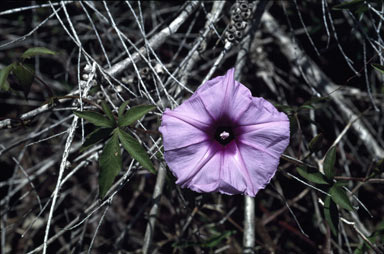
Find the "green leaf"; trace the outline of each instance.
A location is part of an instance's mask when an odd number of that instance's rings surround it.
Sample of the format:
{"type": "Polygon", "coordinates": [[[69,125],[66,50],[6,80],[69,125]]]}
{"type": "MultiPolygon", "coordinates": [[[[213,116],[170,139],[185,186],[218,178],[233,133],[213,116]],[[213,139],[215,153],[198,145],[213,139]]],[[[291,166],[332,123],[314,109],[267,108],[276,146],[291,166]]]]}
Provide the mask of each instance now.
{"type": "Polygon", "coordinates": [[[336,204],[332,201],[331,197],[327,196],[326,195],[324,202],[324,213],[325,219],[331,230],[331,231],[335,237],[336,235],[337,237],[339,220],[338,214],[338,210],[336,204]]]}
{"type": "Polygon", "coordinates": [[[315,107],[313,105],[309,104],[307,105],[302,105],[298,108],[301,109],[309,109],[307,110],[315,109],[315,107]]]}
{"type": "Polygon", "coordinates": [[[296,111],[297,110],[293,107],[289,106],[276,103],[273,103],[273,104],[279,111],[283,111],[284,113],[289,114],[296,111]]]}
{"type": "Polygon", "coordinates": [[[129,102],[128,100],[126,101],[120,105],[119,109],[118,110],[118,117],[119,119],[122,118],[126,108],[129,102]]]}
{"type": "Polygon", "coordinates": [[[24,64],[19,63],[15,65],[12,71],[15,76],[17,80],[18,85],[19,86],[14,89],[23,91],[25,97],[27,97],[30,91],[30,89],[34,79],[34,71],[31,67],[24,64]]]}
{"type": "Polygon", "coordinates": [[[114,122],[109,119],[105,118],[102,114],[96,112],[88,111],[74,111],[74,114],[78,116],[79,117],[83,118],[93,124],[100,127],[113,128],[114,126],[114,122]]]}
{"type": "Polygon", "coordinates": [[[225,232],[219,235],[212,237],[206,241],[201,244],[200,246],[203,247],[213,248],[217,246],[222,240],[228,237],[234,233],[236,231],[225,231],[225,232]]]}
{"type": "Polygon", "coordinates": [[[25,51],[22,55],[21,58],[24,59],[30,58],[37,55],[47,55],[47,54],[51,55],[55,55],[57,53],[53,51],[43,47],[33,47],[35,48],[30,48],[25,51]]]}
{"type": "Polygon", "coordinates": [[[317,184],[329,184],[326,179],[324,175],[317,171],[315,172],[311,172],[307,170],[309,169],[303,168],[305,169],[298,167],[296,169],[299,174],[305,179],[317,184]]]}
{"type": "Polygon", "coordinates": [[[378,71],[383,74],[384,74],[384,65],[376,64],[371,64],[372,68],[373,67],[378,71]]]}
{"type": "Polygon", "coordinates": [[[110,108],[106,103],[105,101],[102,101],[101,104],[103,110],[107,117],[115,123],[115,119],[112,112],[110,108]]]}
{"type": "Polygon", "coordinates": [[[353,10],[359,8],[364,2],[364,0],[351,0],[353,1],[345,2],[344,2],[333,7],[332,9],[335,10],[341,10],[346,9],[353,10]]]}
{"type": "Polygon", "coordinates": [[[353,208],[346,193],[342,187],[335,185],[330,188],[329,193],[331,196],[332,200],[336,203],[341,207],[350,211],[354,210],[353,209],[353,208]]]}
{"type": "Polygon", "coordinates": [[[334,168],[335,163],[336,159],[336,148],[337,147],[333,146],[327,152],[325,156],[323,167],[324,167],[324,172],[328,179],[333,179],[335,171],[334,168]]]}
{"type": "Polygon", "coordinates": [[[7,80],[9,75],[14,65],[12,64],[4,68],[0,71],[0,91],[8,91],[9,89],[9,84],[7,80]]]}
{"type": "Polygon", "coordinates": [[[105,195],[112,185],[115,178],[121,170],[122,166],[122,159],[118,140],[118,136],[116,131],[111,138],[107,141],[101,154],[99,158],[99,165],[100,169],[99,180],[99,194],[100,198],[104,198],[105,195]]]}
{"type": "Polygon", "coordinates": [[[124,127],[129,125],[143,117],[146,114],[150,111],[156,108],[152,105],[140,105],[138,106],[137,106],[130,108],[122,118],[120,116],[118,122],[120,127],[124,127]]]}
{"type": "Polygon", "coordinates": [[[137,140],[127,133],[121,129],[117,129],[117,131],[121,143],[125,149],[130,155],[133,159],[137,160],[144,168],[148,169],[151,173],[156,174],[156,172],[152,163],[147,153],[137,140]]]}
{"type": "Polygon", "coordinates": [[[80,150],[80,152],[82,152],[86,150],[93,145],[104,139],[105,139],[110,135],[113,130],[112,128],[97,128],[87,136],[80,150]]]}
{"type": "Polygon", "coordinates": [[[339,187],[347,186],[348,185],[348,181],[346,181],[340,180],[335,183],[333,184],[336,186],[341,186],[339,187]]]}
{"type": "Polygon", "coordinates": [[[323,142],[323,134],[321,133],[319,134],[310,141],[309,146],[309,150],[312,152],[316,152],[320,150],[323,142]]]}

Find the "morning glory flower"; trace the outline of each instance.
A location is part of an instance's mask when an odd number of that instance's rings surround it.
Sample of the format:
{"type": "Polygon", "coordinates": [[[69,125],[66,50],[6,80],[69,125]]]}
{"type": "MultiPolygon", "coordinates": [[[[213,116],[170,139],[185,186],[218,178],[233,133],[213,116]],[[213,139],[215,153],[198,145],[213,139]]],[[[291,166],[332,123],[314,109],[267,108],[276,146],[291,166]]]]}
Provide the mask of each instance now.
{"type": "Polygon", "coordinates": [[[160,128],[163,138],[165,160],[170,169],[177,179],[176,183],[185,188],[189,188],[197,192],[218,192],[226,194],[243,194],[254,196],[269,183],[276,172],[280,157],[283,152],[289,144],[289,122],[288,117],[263,98],[253,97],[248,88],[234,80],[234,68],[228,70],[225,76],[220,76],[206,82],[188,99],[174,110],[166,109],[162,117],[162,123],[160,128]]]}

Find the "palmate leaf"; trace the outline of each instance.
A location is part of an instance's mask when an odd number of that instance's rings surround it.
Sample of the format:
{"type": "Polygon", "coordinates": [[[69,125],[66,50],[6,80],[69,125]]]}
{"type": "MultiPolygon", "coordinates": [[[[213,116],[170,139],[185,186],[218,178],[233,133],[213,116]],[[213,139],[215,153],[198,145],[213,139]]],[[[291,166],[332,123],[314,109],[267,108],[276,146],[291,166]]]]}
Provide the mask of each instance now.
{"type": "Polygon", "coordinates": [[[121,170],[122,166],[122,160],[118,138],[118,135],[115,131],[111,138],[107,141],[101,154],[99,158],[99,165],[100,169],[99,180],[99,194],[100,198],[104,198],[105,195],[113,183],[115,178],[121,170]]]}
{"type": "Polygon", "coordinates": [[[129,100],[126,101],[120,105],[119,109],[118,110],[118,117],[119,119],[123,117],[124,113],[126,108],[129,103],[129,100]]]}
{"type": "Polygon", "coordinates": [[[329,193],[333,201],[341,207],[350,211],[353,211],[353,208],[345,191],[343,188],[337,185],[334,185],[330,188],[329,193]]]}
{"type": "Polygon", "coordinates": [[[336,204],[332,201],[331,197],[327,196],[326,195],[324,202],[324,213],[325,219],[331,230],[331,231],[335,237],[336,235],[337,237],[339,220],[338,215],[338,210],[336,204]]]}
{"type": "Polygon", "coordinates": [[[144,168],[148,169],[151,173],[156,174],[156,172],[152,163],[147,153],[137,140],[123,130],[121,129],[116,129],[121,143],[126,151],[130,154],[131,157],[139,162],[144,168]]]}
{"type": "Polygon", "coordinates": [[[25,51],[21,56],[22,59],[25,59],[30,58],[37,55],[48,55],[46,54],[53,55],[57,53],[53,51],[43,47],[33,47],[35,48],[30,48],[25,51]]]}
{"type": "Polygon", "coordinates": [[[324,172],[326,176],[328,179],[332,179],[334,176],[335,171],[334,168],[335,163],[336,159],[336,148],[337,147],[333,146],[327,152],[325,156],[323,167],[324,168],[324,172]]]}
{"type": "Polygon", "coordinates": [[[121,117],[122,116],[119,117],[118,124],[120,127],[125,127],[133,123],[141,118],[150,111],[156,108],[152,105],[140,105],[131,108],[121,117]]]}
{"type": "Polygon", "coordinates": [[[106,115],[111,121],[115,122],[115,119],[112,112],[110,108],[105,101],[102,101],[101,104],[103,110],[106,115]]]}
{"type": "Polygon", "coordinates": [[[325,176],[319,172],[311,172],[307,170],[309,169],[297,167],[296,169],[299,174],[305,179],[317,184],[329,184],[327,181],[325,176]]]}
{"type": "Polygon", "coordinates": [[[115,124],[114,121],[111,120],[105,117],[101,114],[96,112],[88,111],[74,111],[74,114],[78,116],[79,117],[83,118],[93,124],[100,127],[113,128],[115,124]]]}
{"type": "Polygon", "coordinates": [[[113,129],[111,128],[97,128],[87,136],[84,143],[83,144],[81,150],[80,148],[80,152],[82,152],[86,150],[91,146],[95,144],[104,139],[108,138],[111,133],[112,133],[113,129]]]}

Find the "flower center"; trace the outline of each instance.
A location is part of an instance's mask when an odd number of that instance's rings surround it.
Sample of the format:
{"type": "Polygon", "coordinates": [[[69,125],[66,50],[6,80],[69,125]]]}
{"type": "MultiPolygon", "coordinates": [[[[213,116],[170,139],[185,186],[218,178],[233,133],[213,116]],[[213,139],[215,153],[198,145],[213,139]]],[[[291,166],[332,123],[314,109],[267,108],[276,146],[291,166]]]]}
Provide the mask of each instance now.
{"type": "Polygon", "coordinates": [[[229,127],[219,127],[216,129],[215,136],[215,140],[221,144],[222,145],[226,145],[231,142],[234,138],[234,135],[232,129],[229,127]]]}

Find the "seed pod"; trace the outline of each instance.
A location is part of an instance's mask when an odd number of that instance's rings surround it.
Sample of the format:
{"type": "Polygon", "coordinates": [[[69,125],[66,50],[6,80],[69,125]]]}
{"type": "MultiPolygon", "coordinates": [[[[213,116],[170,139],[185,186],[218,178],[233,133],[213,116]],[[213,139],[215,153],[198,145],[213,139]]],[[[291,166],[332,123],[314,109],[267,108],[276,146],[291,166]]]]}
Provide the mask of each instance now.
{"type": "Polygon", "coordinates": [[[115,88],[118,93],[121,93],[123,90],[122,86],[118,85],[115,87],[115,88]]]}
{"type": "Polygon", "coordinates": [[[87,64],[86,64],[83,70],[85,74],[86,72],[88,75],[91,71],[91,66],[87,64]]]}
{"type": "Polygon", "coordinates": [[[240,3],[239,7],[242,12],[247,10],[249,8],[248,3],[244,2],[242,3],[240,3]]]}
{"type": "Polygon", "coordinates": [[[246,28],[247,24],[246,22],[236,22],[235,25],[236,29],[239,30],[244,30],[246,28]]]}
{"type": "Polygon", "coordinates": [[[236,27],[233,25],[229,25],[227,29],[227,32],[232,33],[234,33],[236,31],[236,27]]]}
{"type": "Polygon", "coordinates": [[[233,33],[228,33],[227,31],[226,36],[227,40],[230,42],[231,42],[235,41],[235,37],[233,33]]]}
{"type": "Polygon", "coordinates": [[[238,22],[243,20],[242,16],[240,15],[242,14],[236,14],[232,16],[232,19],[234,22],[238,22]]]}
{"type": "Polygon", "coordinates": [[[243,36],[243,32],[241,31],[236,31],[234,34],[234,35],[237,40],[241,40],[243,36]]]}
{"type": "Polygon", "coordinates": [[[241,12],[241,14],[244,20],[249,20],[251,16],[252,12],[251,9],[247,9],[246,11],[241,12]]]}
{"type": "Polygon", "coordinates": [[[96,94],[96,98],[98,99],[102,99],[100,100],[104,99],[105,96],[103,92],[102,91],[98,91],[96,94]]]}
{"type": "Polygon", "coordinates": [[[239,7],[238,9],[238,5],[236,2],[236,4],[232,6],[231,11],[231,15],[233,16],[240,13],[241,11],[239,7]]]}
{"type": "Polygon", "coordinates": [[[141,69],[140,72],[141,75],[147,75],[149,72],[149,68],[147,67],[145,67],[141,69]]]}

